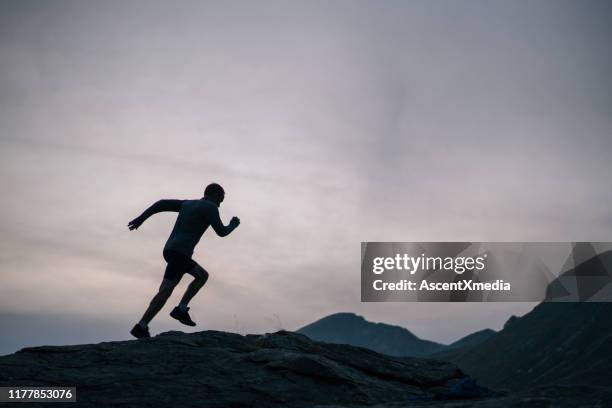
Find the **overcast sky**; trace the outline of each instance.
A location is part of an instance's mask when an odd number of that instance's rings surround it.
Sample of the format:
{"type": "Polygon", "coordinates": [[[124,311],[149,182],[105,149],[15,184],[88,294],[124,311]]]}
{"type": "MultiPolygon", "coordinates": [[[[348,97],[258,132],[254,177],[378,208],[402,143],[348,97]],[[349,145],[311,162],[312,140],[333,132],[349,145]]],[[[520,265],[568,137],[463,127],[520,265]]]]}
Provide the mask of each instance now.
{"type": "MultiPolygon", "coordinates": [[[[208,284],[192,303],[192,315],[202,329],[256,332],[298,328],[331,312],[352,311],[372,320],[401,325],[426,338],[447,343],[484,326],[499,329],[511,314],[524,314],[533,303],[468,304],[360,304],[360,241],[612,241],[610,174],[612,170],[612,4],[607,1],[391,1],[165,2],[21,1],[0,2],[0,214],[0,353],[35,344],[125,339],[159,285],[165,265],[160,253],[177,214],[156,214],[137,231],[129,232],[125,224],[158,198],[199,198],[208,182],[217,181],[228,191],[220,212],[226,222],[236,214],[243,222],[236,232],[223,240],[207,232],[193,257],[212,274],[208,284]]],[[[151,328],[153,333],[178,327],[167,315],[187,283],[185,279],[151,328]]]]}

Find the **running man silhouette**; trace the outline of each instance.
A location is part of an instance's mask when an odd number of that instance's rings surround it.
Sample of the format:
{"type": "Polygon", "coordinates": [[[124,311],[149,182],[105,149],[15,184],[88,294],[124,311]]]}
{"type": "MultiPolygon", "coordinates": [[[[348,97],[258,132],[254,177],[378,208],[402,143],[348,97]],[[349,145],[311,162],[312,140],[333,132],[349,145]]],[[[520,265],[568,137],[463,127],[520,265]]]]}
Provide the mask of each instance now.
{"type": "Polygon", "coordinates": [[[194,200],[162,199],[153,204],[139,216],[128,223],[128,228],[133,231],[146,221],[150,216],[159,212],[170,211],[179,212],[173,229],[164,247],[163,256],[167,264],[162,282],[157,293],[152,299],[140,322],[133,327],[130,333],[137,338],[150,337],[148,325],[165,304],[185,272],[191,275],[195,278],[187,288],[178,306],[173,309],[169,315],[186,325],[193,326],[197,324],[190,318],[188,304],[194,296],[205,284],[209,276],[208,272],[191,258],[195,247],[208,227],[211,226],[220,238],[229,235],[240,223],[239,218],[233,217],[228,226],[223,225],[219,215],[218,207],[224,201],[225,193],[223,188],[219,184],[213,183],[206,187],[203,198],[194,200]]]}

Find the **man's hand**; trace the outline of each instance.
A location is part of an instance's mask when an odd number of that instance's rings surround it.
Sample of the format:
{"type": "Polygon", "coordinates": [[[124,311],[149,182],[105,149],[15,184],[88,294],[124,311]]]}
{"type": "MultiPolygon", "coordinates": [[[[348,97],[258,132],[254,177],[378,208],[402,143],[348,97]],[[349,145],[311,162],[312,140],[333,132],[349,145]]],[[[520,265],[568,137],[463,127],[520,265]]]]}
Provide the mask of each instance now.
{"type": "Polygon", "coordinates": [[[239,226],[240,222],[240,219],[237,217],[232,217],[232,219],[230,221],[230,227],[234,228],[234,229],[239,226]]]}
{"type": "Polygon", "coordinates": [[[137,229],[144,221],[141,217],[138,217],[133,220],[129,222],[127,226],[131,230],[137,229]]]}

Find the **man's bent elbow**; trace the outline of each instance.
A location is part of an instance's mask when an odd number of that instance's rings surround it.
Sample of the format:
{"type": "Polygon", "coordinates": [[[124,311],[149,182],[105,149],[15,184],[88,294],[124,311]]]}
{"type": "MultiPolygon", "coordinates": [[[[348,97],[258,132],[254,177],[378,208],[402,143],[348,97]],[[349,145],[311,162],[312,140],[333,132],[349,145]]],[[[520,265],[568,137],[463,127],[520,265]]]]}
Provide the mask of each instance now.
{"type": "Polygon", "coordinates": [[[230,227],[226,227],[217,234],[221,237],[225,237],[231,234],[234,229],[230,227]]]}
{"type": "Polygon", "coordinates": [[[229,234],[226,230],[222,229],[215,229],[215,233],[220,237],[224,237],[228,235],[229,234]]]}

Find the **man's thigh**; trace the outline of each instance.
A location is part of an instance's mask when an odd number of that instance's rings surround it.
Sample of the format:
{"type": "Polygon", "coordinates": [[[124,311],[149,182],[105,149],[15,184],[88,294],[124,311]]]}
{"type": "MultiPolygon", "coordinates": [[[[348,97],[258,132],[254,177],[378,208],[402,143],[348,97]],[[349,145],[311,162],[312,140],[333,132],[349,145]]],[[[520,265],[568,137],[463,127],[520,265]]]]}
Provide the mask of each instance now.
{"type": "Polygon", "coordinates": [[[179,253],[173,252],[166,252],[164,256],[167,262],[166,269],[164,275],[164,280],[169,280],[178,283],[182,277],[183,273],[189,273],[197,264],[194,260],[187,256],[179,253]]]}

